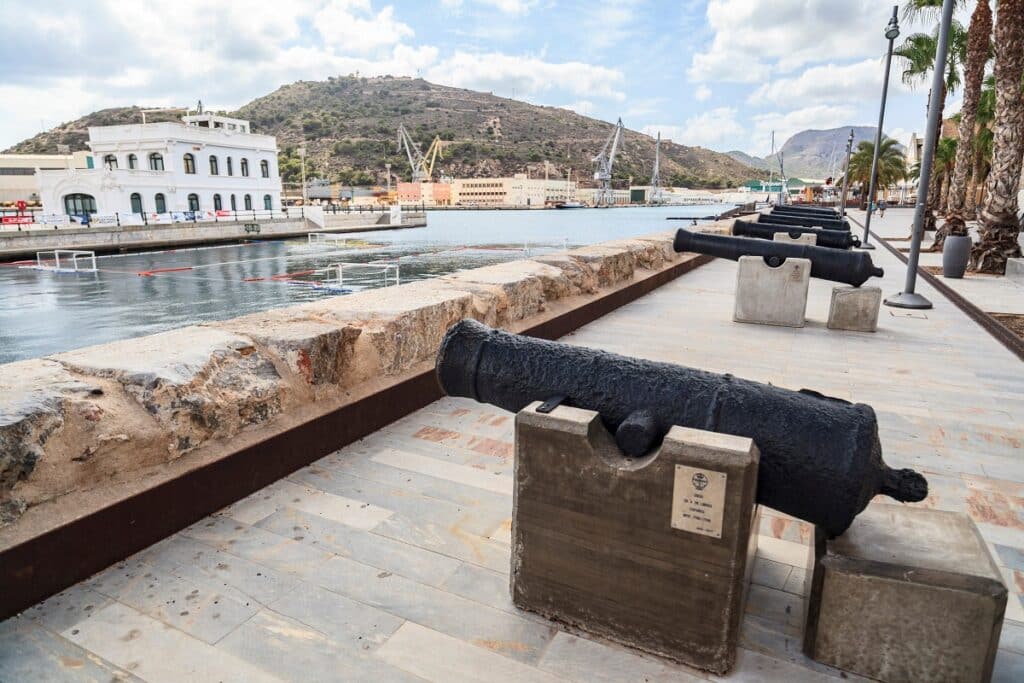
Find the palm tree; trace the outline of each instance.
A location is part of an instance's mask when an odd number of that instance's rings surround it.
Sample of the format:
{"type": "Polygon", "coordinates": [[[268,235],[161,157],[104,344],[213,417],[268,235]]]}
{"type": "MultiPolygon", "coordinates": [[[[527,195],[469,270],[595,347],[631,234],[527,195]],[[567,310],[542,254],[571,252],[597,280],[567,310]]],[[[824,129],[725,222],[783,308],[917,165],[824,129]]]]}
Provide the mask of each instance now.
{"type": "Polygon", "coordinates": [[[985,68],[991,53],[992,12],[988,0],[978,0],[968,28],[964,73],[963,101],[958,131],[959,142],[948,192],[948,208],[944,225],[937,230],[932,250],[941,250],[947,235],[966,235],[968,215],[966,208],[969,174],[974,148],[974,139],[979,103],[981,99],[985,68]]]}
{"type": "Polygon", "coordinates": [[[993,135],[991,127],[995,117],[995,83],[994,76],[990,76],[985,79],[976,115],[976,125],[973,164],[971,171],[971,188],[965,203],[965,209],[970,216],[976,215],[977,207],[982,202],[985,183],[990,168],[993,144],[993,135]]]}
{"type": "MultiPolygon", "coordinates": [[[[906,165],[905,158],[899,147],[899,143],[893,138],[884,137],[880,145],[875,188],[886,188],[906,177],[906,165]]],[[[850,162],[849,175],[851,182],[859,182],[863,189],[861,197],[861,208],[866,208],[867,202],[874,199],[867,197],[870,181],[871,169],[874,152],[874,144],[870,141],[861,141],[858,145],[856,152],[851,156],[850,162]]]]}
{"type": "MultiPolygon", "coordinates": [[[[894,50],[894,55],[902,59],[904,64],[902,79],[904,83],[913,87],[927,81],[934,67],[939,26],[931,33],[916,33],[909,35],[901,46],[894,50]]],[[[930,93],[929,106],[938,106],[940,122],[947,94],[957,89],[961,82],[960,69],[965,57],[967,35],[962,25],[954,20],[950,31],[946,71],[941,93],[930,93]]],[[[925,230],[935,230],[935,209],[939,187],[933,174],[928,187],[928,203],[925,213],[925,230]]],[[[936,0],[912,0],[904,14],[912,14],[935,5],[936,0]]]]}
{"type": "Polygon", "coordinates": [[[981,211],[979,225],[980,241],[972,248],[971,267],[981,272],[1004,273],[1007,259],[1022,254],[1017,239],[1020,229],[1017,195],[1021,177],[1022,157],[1024,152],[1024,55],[1024,0],[1002,0],[998,3],[994,38],[995,60],[994,72],[996,89],[995,119],[993,126],[993,149],[991,169],[986,186],[987,196],[981,211]]]}
{"type": "Polygon", "coordinates": [[[955,174],[955,164],[959,142],[955,138],[944,137],[939,142],[934,161],[933,174],[937,174],[940,191],[936,205],[940,211],[946,209],[953,175],[955,174]]]}

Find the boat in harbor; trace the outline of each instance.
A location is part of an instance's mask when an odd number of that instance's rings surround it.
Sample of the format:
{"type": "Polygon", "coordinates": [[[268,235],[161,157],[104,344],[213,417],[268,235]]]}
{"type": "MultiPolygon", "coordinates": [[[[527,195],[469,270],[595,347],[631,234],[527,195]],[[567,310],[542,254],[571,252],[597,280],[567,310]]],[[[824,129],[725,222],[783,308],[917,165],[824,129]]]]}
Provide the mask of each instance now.
{"type": "Polygon", "coordinates": [[[585,208],[585,205],[580,202],[572,201],[567,201],[555,204],[555,209],[578,209],[585,208]]]}

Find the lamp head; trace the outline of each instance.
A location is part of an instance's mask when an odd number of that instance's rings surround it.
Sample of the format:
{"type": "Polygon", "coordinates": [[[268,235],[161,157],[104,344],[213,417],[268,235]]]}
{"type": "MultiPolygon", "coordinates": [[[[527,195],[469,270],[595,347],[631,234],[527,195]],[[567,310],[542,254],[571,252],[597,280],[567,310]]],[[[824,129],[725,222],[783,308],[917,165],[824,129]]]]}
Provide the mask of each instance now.
{"type": "Polygon", "coordinates": [[[899,36],[900,32],[897,18],[893,16],[886,27],[884,34],[888,40],[893,40],[899,36]]]}

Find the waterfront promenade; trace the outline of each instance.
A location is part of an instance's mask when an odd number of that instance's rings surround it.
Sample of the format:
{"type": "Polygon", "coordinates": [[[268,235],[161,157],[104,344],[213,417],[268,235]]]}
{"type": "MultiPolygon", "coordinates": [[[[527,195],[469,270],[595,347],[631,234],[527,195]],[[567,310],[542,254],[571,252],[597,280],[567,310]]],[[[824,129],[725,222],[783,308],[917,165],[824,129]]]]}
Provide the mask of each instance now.
{"type": "MultiPolygon", "coordinates": [[[[512,469],[512,415],[468,400],[443,399],[301,470],[0,625],[0,681],[104,680],[227,681],[694,681],[707,675],[558,628],[512,607],[508,594],[512,469]]],[[[731,323],[736,264],[719,259],[568,335],[564,341],[828,394],[870,404],[877,410],[885,458],[892,467],[914,467],[928,476],[931,490],[923,505],[970,514],[992,550],[1010,592],[994,681],[1024,680],[1024,364],[923,280],[918,288],[936,307],[922,312],[883,308],[875,335],[826,330],[831,283],[811,281],[807,328],[793,329],[731,323]]],[[[737,666],[727,681],[838,681],[841,673],[806,660],[799,652],[810,527],[765,510],[737,666]]],[[[881,247],[872,256],[887,272],[880,285],[887,296],[902,288],[905,271],[898,259],[881,247]]]]}

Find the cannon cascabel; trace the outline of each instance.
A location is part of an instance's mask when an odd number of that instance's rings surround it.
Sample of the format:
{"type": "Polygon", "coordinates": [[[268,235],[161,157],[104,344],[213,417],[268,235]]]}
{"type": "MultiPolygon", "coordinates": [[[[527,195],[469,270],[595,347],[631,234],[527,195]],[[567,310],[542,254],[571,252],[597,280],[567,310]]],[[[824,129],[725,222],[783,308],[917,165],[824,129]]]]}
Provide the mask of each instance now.
{"type": "Polygon", "coordinates": [[[762,256],[771,267],[778,267],[788,258],[804,258],[811,261],[811,277],[844,283],[858,288],[871,277],[884,275],[884,271],[874,266],[869,254],[801,244],[768,241],[761,239],[692,232],[680,228],[676,234],[673,245],[675,252],[695,252],[738,261],[741,256],[762,256]]]}
{"type": "Polygon", "coordinates": [[[471,320],[463,320],[448,330],[439,350],[436,371],[441,386],[448,395],[472,398],[516,413],[531,403],[560,396],[564,405],[597,411],[625,454],[636,458],[658,446],[670,427],[677,425],[751,438],[760,450],[757,502],[820,526],[830,536],[840,535],[878,492],[902,501],[921,501],[927,494],[927,480],[912,469],[892,470],[883,461],[874,411],[868,405],[851,403],[805,390],[795,391],[676,365],[625,357],[601,351],[507,333],[471,320]]]}

